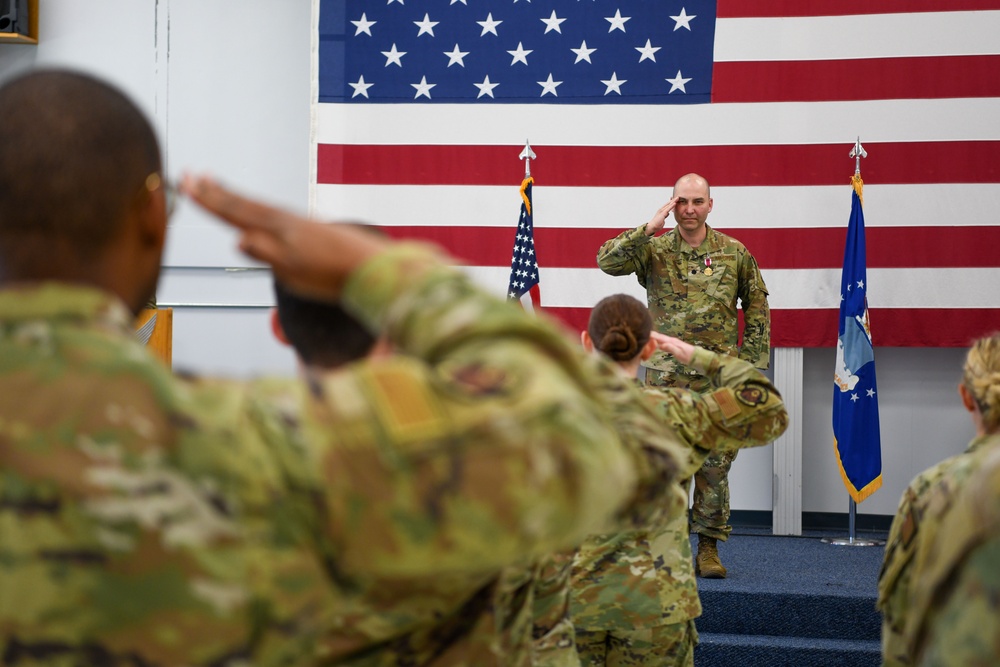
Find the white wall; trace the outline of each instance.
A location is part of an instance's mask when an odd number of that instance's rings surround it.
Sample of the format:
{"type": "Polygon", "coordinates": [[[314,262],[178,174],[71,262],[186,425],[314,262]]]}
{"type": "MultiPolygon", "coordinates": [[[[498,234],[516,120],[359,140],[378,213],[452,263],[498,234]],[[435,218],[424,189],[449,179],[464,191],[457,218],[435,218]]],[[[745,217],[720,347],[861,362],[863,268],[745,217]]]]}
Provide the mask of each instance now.
{"type": "MultiPolygon", "coordinates": [[[[311,5],[310,0],[152,0],[44,0],[40,12],[40,43],[37,47],[0,45],[0,77],[38,65],[64,65],[88,70],[123,87],[154,120],[164,144],[168,172],[175,178],[186,170],[214,173],[238,188],[303,212],[308,208],[311,5]]],[[[271,302],[268,272],[246,268],[254,266],[234,251],[232,234],[183,203],[172,221],[159,300],[162,304],[201,304],[205,307],[175,306],[174,358],[176,367],[239,376],[268,372],[293,373],[292,355],[271,340],[267,326],[267,307],[271,302]]],[[[858,507],[859,513],[892,514],[903,488],[918,471],[962,449],[971,437],[971,428],[954,392],[964,351],[945,349],[876,349],[883,446],[884,488],[858,507]]],[[[845,513],[848,499],[834,461],[830,434],[833,349],[804,351],[802,510],[845,513]]],[[[731,476],[733,509],[764,510],[771,509],[772,455],[770,446],[741,453],[731,476]]]]}
{"type": "MultiPolygon", "coordinates": [[[[213,173],[242,190],[303,212],[307,210],[309,171],[311,1],[270,2],[265,0],[45,0],[39,9],[39,46],[0,45],[0,77],[37,66],[65,66],[89,71],[121,86],[152,119],[161,137],[168,174],[175,179],[186,171],[213,173]]],[[[227,270],[252,264],[234,250],[233,234],[183,202],[172,219],[158,299],[161,304],[198,304],[202,307],[174,306],[174,365],[179,368],[239,376],[265,372],[294,373],[293,356],[270,338],[267,308],[272,302],[268,272],[227,270]]]]}

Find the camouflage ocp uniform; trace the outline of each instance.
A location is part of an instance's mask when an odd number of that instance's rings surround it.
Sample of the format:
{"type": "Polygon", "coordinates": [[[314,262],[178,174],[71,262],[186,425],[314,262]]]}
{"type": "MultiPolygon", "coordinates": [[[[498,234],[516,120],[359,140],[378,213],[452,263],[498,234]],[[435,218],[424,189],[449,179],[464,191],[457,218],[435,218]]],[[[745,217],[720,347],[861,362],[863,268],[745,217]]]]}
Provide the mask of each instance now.
{"type": "MultiPolygon", "coordinates": [[[[578,550],[573,568],[571,610],[582,665],[691,665],[697,637],[693,622],[701,613],[685,517],[679,517],[642,530],[591,536],[578,550]]],[[[698,469],[711,451],[726,451],[769,443],[787,429],[788,415],[779,393],[765,376],[743,360],[697,348],[691,366],[708,380],[713,390],[703,393],[645,388],[644,399],[656,408],[670,435],[689,452],[688,472],[698,469]]]]}
{"type": "MultiPolygon", "coordinates": [[[[770,313],[767,299],[768,293],[755,259],[742,243],[707,226],[706,238],[698,248],[692,248],[675,229],[657,237],[646,236],[644,224],[604,243],[598,252],[597,262],[602,271],[611,275],[634,274],[647,293],[647,299],[655,330],[701,346],[712,351],[741,358],[761,369],[768,368],[770,351],[770,313]],[[739,348],[738,307],[744,311],[743,345],[739,348]]],[[[725,541],[731,531],[728,474],[736,455],[735,451],[710,455],[695,476],[691,531],[725,541]]],[[[654,386],[688,388],[704,392],[710,386],[696,369],[683,366],[666,353],[658,352],[645,362],[647,383],[654,386]]]]}
{"type": "MultiPolygon", "coordinates": [[[[883,615],[882,637],[883,664],[890,667],[915,665],[914,646],[920,627],[920,614],[915,611],[916,599],[920,597],[916,590],[927,585],[919,571],[927,565],[928,554],[936,550],[946,513],[957,493],[979,466],[983,456],[991,452],[1000,452],[1000,435],[976,437],[963,453],[945,460],[917,475],[904,492],[891,526],[879,579],[877,604],[883,615]]],[[[953,664],[974,664],[958,662],[953,664]]]]}
{"type": "Polygon", "coordinates": [[[635,390],[601,373],[555,328],[481,292],[426,250],[397,245],[356,270],[345,285],[342,303],[375,330],[384,331],[405,356],[312,378],[308,404],[268,382],[249,384],[175,377],[134,340],[130,315],[115,296],[70,284],[7,285],[0,289],[0,662],[7,665],[304,665],[350,659],[355,664],[427,664],[448,651],[456,664],[504,664],[504,646],[491,626],[482,661],[461,655],[463,634],[494,617],[465,613],[490,607],[501,568],[569,547],[588,534],[641,515],[655,489],[670,488],[679,464],[668,443],[625,441],[614,407],[635,390]],[[398,663],[372,651],[375,639],[393,647],[398,663]],[[433,588],[433,607],[419,602],[430,581],[433,588]],[[657,451],[658,458],[639,454],[642,446],[657,451]]]}
{"type": "Polygon", "coordinates": [[[1000,664],[1000,513],[1000,447],[995,445],[975,453],[970,475],[956,486],[948,499],[933,499],[934,505],[942,507],[936,517],[934,538],[924,544],[914,565],[912,617],[908,625],[914,663],[922,667],[984,667],[1000,664]]]}

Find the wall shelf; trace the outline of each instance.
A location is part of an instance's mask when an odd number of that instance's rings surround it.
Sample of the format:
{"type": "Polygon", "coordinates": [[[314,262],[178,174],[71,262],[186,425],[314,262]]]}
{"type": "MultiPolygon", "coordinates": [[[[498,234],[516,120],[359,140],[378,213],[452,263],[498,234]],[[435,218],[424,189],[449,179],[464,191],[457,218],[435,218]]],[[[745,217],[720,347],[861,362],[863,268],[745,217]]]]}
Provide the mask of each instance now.
{"type": "Polygon", "coordinates": [[[29,18],[28,23],[28,35],[18,33],[4,32],[0,32],[0,44],[20,44],[37,45],[38,41],[38,10],[39,0],[27,0],[29,18]]]}

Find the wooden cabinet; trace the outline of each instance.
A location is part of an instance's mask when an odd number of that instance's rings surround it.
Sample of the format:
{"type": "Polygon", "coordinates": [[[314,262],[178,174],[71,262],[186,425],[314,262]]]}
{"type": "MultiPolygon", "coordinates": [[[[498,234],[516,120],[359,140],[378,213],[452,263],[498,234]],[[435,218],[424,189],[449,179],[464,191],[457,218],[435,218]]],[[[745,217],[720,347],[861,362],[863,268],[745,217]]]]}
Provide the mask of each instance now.
{"type": "MultiPolygon", "coordinates": [[[[12,32],[0,32],[0,44],[38,44],[38,12],[39,0],[27,0],[28,20],[28,35],[12,32]]],[[[13,3],[18,0],[12,0],[13,3]]]]}

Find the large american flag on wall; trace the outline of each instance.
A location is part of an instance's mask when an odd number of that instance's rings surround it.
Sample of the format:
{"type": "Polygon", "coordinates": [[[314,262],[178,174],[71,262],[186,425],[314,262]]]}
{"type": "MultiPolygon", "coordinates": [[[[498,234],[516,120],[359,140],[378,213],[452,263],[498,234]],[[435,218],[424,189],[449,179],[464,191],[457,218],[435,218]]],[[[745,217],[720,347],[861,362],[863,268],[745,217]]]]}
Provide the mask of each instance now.
{"type": "Polygon", "coordinates": [[[972,337],[1000,328],[1000,32],[1000,0],[716,0],[316,0],[311,210],[320,217],[370,220],[397,236],[435,240],[467,264],[475,278],[502,295],[508,284],[512,230],[523,167],[517,157],[527,138],[539,157],[533,162],[535,235],[544,309],[580,329],[593,303],[615,291],[645,296],[634,278],[605,276],[595,266],[596,249],[608,238],[650,219],[680,175],[696,171],[710,180],[715,206],[708,223],[742,240],[757,257],[770,292],[774,347],[833,346],[836,340],[841,262],[848,219],[843,208],[855,162],[847,156],[858,136],[870,155],[861,165],[865,189],[871,317],[879,346],[966,346],[972,337]]]}

